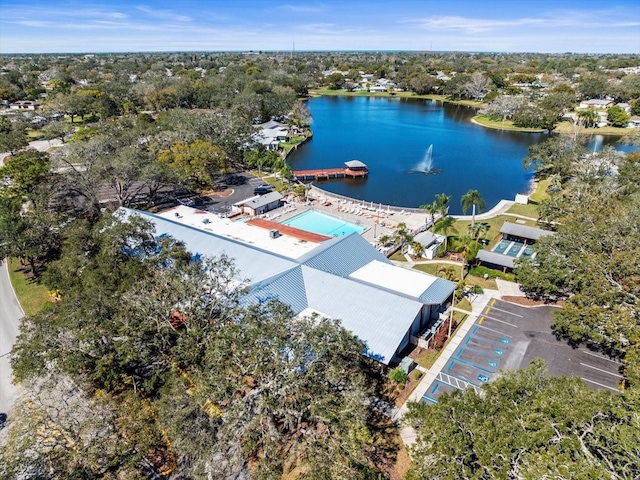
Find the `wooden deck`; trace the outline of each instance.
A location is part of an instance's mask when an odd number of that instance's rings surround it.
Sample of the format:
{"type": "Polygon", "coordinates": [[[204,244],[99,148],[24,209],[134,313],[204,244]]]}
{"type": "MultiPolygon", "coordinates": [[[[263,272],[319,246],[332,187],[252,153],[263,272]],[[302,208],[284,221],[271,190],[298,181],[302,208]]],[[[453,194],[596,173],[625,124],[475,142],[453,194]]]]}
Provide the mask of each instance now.
{"type": "Polygon", "coordinates": [[[269,230],[278,230],[281,234],[289,236],[313,243],[320,243],[327,240],[330,240],[332,237],[327,236],[303,230],[288,226],[275,222],[259,218],[251,218],[245,223],[269,230]]]}
{"type": "Polygon", "coordinates": [[[301,170],[292,172],[298,180],[314,180],[349,177],[355,178],[358,177],[364,177],[368,175],[368,170],[352,170],[344,167],[342,168],[318,169],[312,170],[301,170]]]}

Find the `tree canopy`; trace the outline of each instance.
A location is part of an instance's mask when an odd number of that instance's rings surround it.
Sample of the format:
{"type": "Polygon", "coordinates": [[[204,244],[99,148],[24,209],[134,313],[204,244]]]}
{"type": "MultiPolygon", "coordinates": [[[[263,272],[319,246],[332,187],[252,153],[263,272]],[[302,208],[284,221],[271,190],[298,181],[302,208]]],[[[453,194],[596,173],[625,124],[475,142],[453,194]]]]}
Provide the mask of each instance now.
{"type": "Polygon", "coordinates": [[[552,478],[612,478],[631,479],[640,476],[640,452],[637,447],[640,437],[639,399],[637,395],[616,395],[609,392],[591,390],[580,379],[554,378],[546,374],[544,362],[539,359],[523,370],[503,373],[497,380],[483,386],[480,395],[471,390],[440,396],[436,405],[410,404],[406,419],[418,432],[416,444],[410,449],[414,461],[406,480],[430,478],[455,479],[518,478],[529,479],[552,478]]]}
{"type": "Polygon", "coordinates": [[[14,351],[13,370],[33,400],[8,427],[10,433],[2,451],[0,476],[26,469],[46,468],[57,478],[67,478],[71,470],[95,479],[124,474],[131,478],[170,467],[177,478],[280,478],[285,472],[300,471],[298,478],[336,478],[346,473],[355,478],[373,478],[370,460],[376,451],[369,397],[373,386],[372,365],[362,354],[365,346],[334,321],[316,317],[293,317],[288,307],[274,301],[255,305],[241,305],[243,285],[229,258],[196,259],[169,238],[154,238],[147,224],[136,217],[125,223],[109,216],[94,226],[80,221],[68,228],[60,259],[49,267],[44,279],[61,292],[62,300],[54,307],[24,321],[14,351]],[[25,434],[32,422],[54,407],[59,414],[49,425],[60,434],[60,448],[74,444],[74,449],[61,455],[49,448],[45,437],[28,438],[25,434]]]}

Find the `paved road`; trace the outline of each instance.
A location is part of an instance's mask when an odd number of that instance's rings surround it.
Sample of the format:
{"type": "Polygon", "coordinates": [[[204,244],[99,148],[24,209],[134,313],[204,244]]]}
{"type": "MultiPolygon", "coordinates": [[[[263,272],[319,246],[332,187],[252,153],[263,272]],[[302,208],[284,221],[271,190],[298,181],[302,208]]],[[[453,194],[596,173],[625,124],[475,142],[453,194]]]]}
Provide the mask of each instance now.
{"type": "Polygon", "coordinates": [[[17,392],[15,388],[11,383],[11,371],[9,361],[9,354],[18,332],[18,328],[20,321],[24,314],[15,296],[9,280],[8,271],[5,261],[0,260],[0,375],[0,415],[5,414],[9,411],[17,397],[17,392]]]}

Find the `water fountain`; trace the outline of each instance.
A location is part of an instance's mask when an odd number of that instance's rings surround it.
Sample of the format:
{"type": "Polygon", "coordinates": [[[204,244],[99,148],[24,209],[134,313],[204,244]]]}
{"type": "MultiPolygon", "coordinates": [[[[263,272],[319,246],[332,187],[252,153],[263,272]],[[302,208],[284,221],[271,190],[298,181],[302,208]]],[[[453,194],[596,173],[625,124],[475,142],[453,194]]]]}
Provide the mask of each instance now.
{"type": "Polygon", "coordinates": [[[433,166],[433,157],[432,159],[433,151],[433,143],[428,148],[421,162],[418,163],[414,168],[410,170],[410,173],[422,173],[426,175],[439,173],[433,166]]]}

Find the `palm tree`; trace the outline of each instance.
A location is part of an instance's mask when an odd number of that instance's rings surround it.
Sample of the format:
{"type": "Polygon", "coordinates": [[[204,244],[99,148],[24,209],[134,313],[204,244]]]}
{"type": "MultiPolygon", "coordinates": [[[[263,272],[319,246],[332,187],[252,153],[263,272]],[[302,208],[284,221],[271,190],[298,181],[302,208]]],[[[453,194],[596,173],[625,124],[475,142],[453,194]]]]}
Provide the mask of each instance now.
{"type": "Polygon", "coordinates": [[[468,229],[469,230],[469,234],[475,241],[476,246],[479,239],[482,234],[487,232],[490,228],[490,225],[486,222],[480,222],[474,225],[470,225],[468,229]]]}
{"type": "Polygon", "coordinates": [[[400,249],[407,243],[413,241],[413,237],[408,230],[406,224],[403,222],[397,225],[396,229],[393,233],[392,239],[395,244],[400,244],[400,249]]]}
{"type": "Polygon", "coordinates": [[[439,211],[439,207],[438,203],[435,201],[429,204],[421,205],[420,204],[420,209],[426,210],[427,212],[430,216],[430,222],[424,222],[427,224],[433,224],[434,222],[434,217],[435,213],[439,211]]]}
{"type": "Polygon", "coordinates": [[[472,189],[462,196],[461,201],[462,209],[465,214],[471,206],[472,208],[472,220],[471,227],[475,226],[475,219],[476,209],[479,213],[485,208],[485,203],[483,199],[477,190],[472,189]]]}
{"type": "Polygon", "coordinates": [[[599,115],[596,111],[591,109],[583,110],[577,112],[577,116],[582,122],[585,128],[591,127],[596,125],[599,119],[599,115]]]}
{"type": "Polygon", "coordinates": [[[410,244],[414,256],[418,258],[421,258],[425,251],[425,247],[421,243],[414,241],[413,240],[410,244]]]}
{"type": "Polygon", "coordinates": [[[438,206],[438,211],[440,214],[441,218],[445,217],[448,212],[448,205],[451,199],[451,196],[444,194],[446,193],[442,193],[435,196],[435,202],[438,206]]]}
{"type": "Polygon", "coordinates": [[[456,275],[455,268],[451,265],[446,265],[442,264],[437,266],[436,275],[447,280],[454,281],[456,280],[456,275]]]}
{"type": "Polygon", "coordinates": [[[446,254],[448,243],[448,237],[453,225],[456,220],[452,217],[446,216],[439,219],[435,224],[433,230],[435,232],[443,232],[445,236],[445,252],[446,254]]]}

